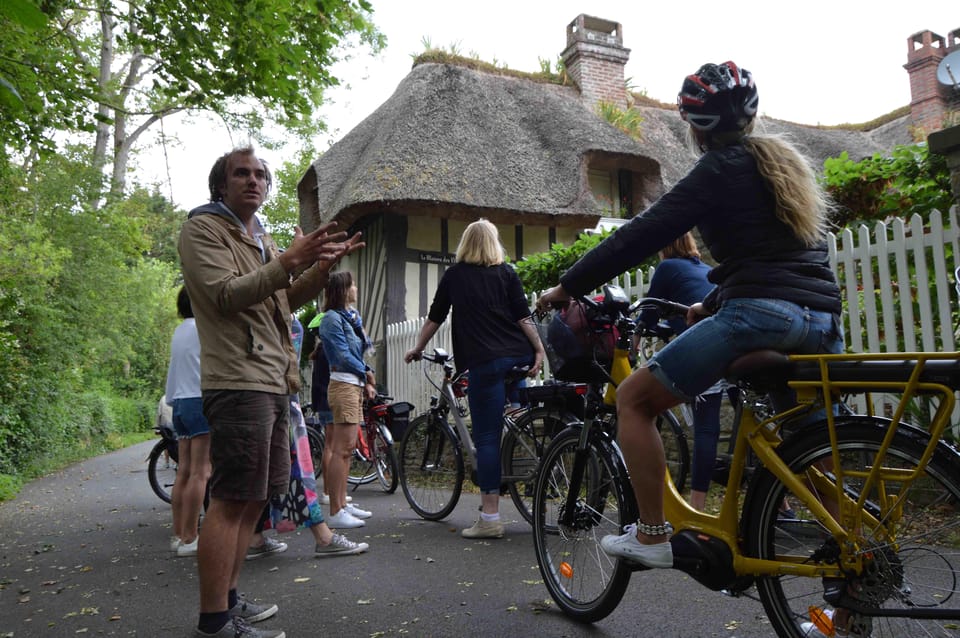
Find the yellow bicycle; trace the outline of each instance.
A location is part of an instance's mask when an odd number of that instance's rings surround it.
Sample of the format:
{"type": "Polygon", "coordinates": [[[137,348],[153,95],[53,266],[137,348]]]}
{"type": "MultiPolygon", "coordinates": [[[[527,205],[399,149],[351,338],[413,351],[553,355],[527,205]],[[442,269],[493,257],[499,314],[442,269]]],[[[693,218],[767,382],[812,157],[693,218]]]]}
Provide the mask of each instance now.
{"type": "MultiPolygon", "coordinates": [[[[711,590],[753,596],[753,587],[777,635],[787,637],[848,635],[881,637],[960,636],[960,453],[942,439],[949,426],[960,381],[960,353],[928,353],[788,356],[765,350],[736,361],[727,375],[746,393],[724,496],[716,515],[691,509],[666,476],[665,513],[673,528],[674,565],[711,590]],[[856,393],[882,393],[887,399],[887,416],[835,414],[831,406],[856,393]],[[935,407],[925,429],[905,423],[908,406],[919,396],[935,407]],[[789,388],[798,399],[787,408],[770,406],[769,393],[789,388]],[[760,460],[745,489],[741,489],[749,450],[760,460]],[[781,510],[786,498],[794,515],[787,519],[781,510]]],[[[624,595],[632,572],[645,568],[604,554],[599,541],[637,519],[635,498],[614,436],[594,421],[598,406],[586,406],[586,421],[555,436],[543,455],[534,493],[534,532],[537,561],[546,586],[560,609],[577,620],[594,623],[614,611],[624,595]]],[[[615,401],[615,386],[629,374],[628,354],[632,315],[648,306],[676,312],[675,306],[656,299],[643,299],[629,306],[621,298],[605,310],[616,318],[619,334],[605,403],[615,401]]]]}

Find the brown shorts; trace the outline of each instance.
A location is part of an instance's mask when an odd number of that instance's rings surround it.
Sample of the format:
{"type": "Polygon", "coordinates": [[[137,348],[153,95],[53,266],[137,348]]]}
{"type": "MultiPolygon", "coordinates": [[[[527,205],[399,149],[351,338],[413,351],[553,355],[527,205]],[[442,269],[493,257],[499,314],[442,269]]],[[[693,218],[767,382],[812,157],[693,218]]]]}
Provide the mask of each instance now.
{"type": "Polygon", "coordinates": [[[363,420],[363,387],[341,381],[331,380],[328,386],[328,401],[333,414],[333,424],[360,424],[363,420]]]}
{"type": "Polygon", "coordinates": [[[210,426],[210,451],[212,470],[209,486],[211,496],[218,499],[251,501],[264,500],[275,494],[284,494],[287,490],[290,478],[289,417],[289,396],[253,391],[229,390],[203,391],[203,411],[210,426]]]}

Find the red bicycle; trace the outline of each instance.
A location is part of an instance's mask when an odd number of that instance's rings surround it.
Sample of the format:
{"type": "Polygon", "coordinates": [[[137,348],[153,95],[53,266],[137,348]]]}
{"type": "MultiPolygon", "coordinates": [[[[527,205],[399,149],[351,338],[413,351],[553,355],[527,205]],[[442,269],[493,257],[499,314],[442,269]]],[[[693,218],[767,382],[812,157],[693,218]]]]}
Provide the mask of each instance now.
{"type": "Polygon", "coordinates": [[[373,400],[364,401],[364,422],[358,428],[357,446],[352,457],[347,482],[355,488],[378,479],[383,490],[388,493],[394,493],[398,484],[398,462],[394,446],[394,436],[401,437],[413,405],[405,402],[393,403],[393,398],[379,393],[373,400]]]}

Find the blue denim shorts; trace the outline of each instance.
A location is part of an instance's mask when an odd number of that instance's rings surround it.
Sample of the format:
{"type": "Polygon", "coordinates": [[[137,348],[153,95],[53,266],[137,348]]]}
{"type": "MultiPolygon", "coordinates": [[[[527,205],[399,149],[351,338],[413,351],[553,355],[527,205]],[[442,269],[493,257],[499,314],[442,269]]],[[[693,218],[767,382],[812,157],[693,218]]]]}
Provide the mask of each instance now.
{"type": "Polygon", "coordinates": [[[647,365],[651,373],[682,401],[689,401],[709,388],[721,378],[734,360],[752,351],[763,349],[771,349],[791,354],[841,353],[845,347],[839,316],[829,312],[815,311],[783,300],[743,298],[727,300],[716,314],[702,320],[690,327],[656,354],[647,365]]]}
{"type": "Polygon", "coordinates": [[[197,397],[189,398],[175,399],[173,405],[173,424],[178,438],[192,438],[196,436],[209,434],[209,425],[202,411],[202,397],[197,397]]]}

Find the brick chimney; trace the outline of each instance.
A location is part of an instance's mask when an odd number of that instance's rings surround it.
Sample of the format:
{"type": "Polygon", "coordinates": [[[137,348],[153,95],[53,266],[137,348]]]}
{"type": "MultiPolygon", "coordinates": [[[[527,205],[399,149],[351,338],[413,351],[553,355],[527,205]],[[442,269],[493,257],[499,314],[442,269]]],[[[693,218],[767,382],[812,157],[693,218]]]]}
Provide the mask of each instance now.
{"type": "Polygon", "coordinates": [[[927,134],[943,129],[949,112],[957,107],[957,92],[950,87],[939,83],[937,79],[937,69],[940,62],[949,53],[960,48],[960,28],[950,32],[949,42],[943,37],[928,30],[916,33],[908,39],[908,62],[903,66],[908,72],[911,90],[911,118],[914,126],[927,134]]]}
{"type": "Polygon", "coordinates": [[[567,72],[578,87],[585,102],[593,108],[600,101],[610,102],[624,110],[628,107],[624,68],[631,51],[622,45],[622,26],[618,23],[582,14],[567,26],[567,47],[560,55],[567,72]]]}

